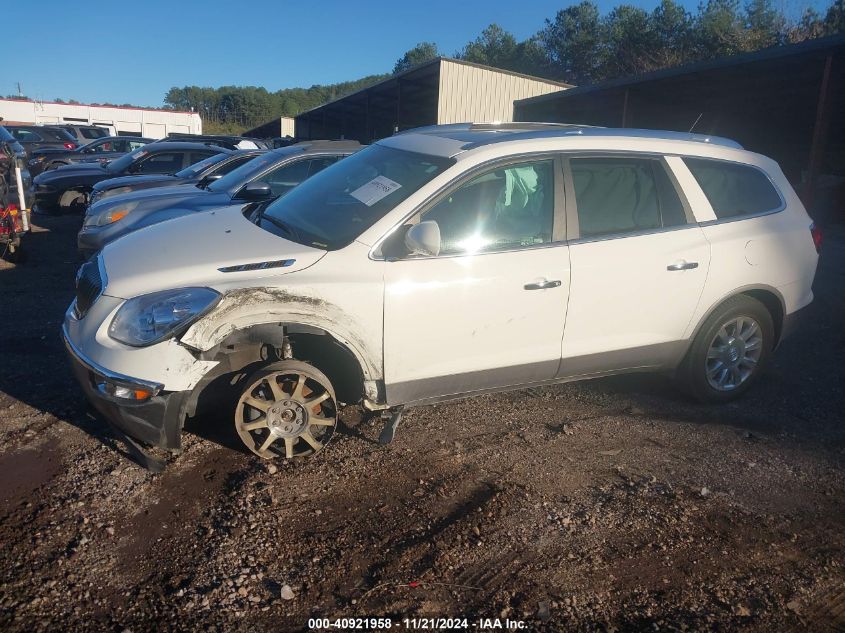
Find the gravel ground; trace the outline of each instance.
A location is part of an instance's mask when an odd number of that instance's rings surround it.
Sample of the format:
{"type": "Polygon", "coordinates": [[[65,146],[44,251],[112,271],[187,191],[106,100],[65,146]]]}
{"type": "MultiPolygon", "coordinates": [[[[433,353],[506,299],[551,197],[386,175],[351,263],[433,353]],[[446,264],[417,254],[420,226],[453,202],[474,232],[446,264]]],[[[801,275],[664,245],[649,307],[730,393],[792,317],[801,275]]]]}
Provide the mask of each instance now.
{"type": "Polygon", "coordinates": [[[72,295],[78,217],[36,218],[36,232],[26,240],[30,261],[16,266],[0,262],[0,585],[0,628],[5,631],[307,630],[309,617],[386,616],[398,623],[404,617],[466,616],[474,624],[481,618],[521,619],[528,631],[660,630],[845,631],[845,428],[842,423],[845,296],[845,226],[829,226],[809,320],[783,347],[757,387],[739,403],[714,407],[690,403],[659,376],[631,376],[489,396],[408,411],[392,446],[377,445],[379,427],[347,408],[335,439],[316,461],[268,466],[240,450],[224,430],[200,427],[187,434],[185,451],[157,476],[135,466],[104,425],[91,415],[71,377],[59,337],[60,321],[72,295]]]}

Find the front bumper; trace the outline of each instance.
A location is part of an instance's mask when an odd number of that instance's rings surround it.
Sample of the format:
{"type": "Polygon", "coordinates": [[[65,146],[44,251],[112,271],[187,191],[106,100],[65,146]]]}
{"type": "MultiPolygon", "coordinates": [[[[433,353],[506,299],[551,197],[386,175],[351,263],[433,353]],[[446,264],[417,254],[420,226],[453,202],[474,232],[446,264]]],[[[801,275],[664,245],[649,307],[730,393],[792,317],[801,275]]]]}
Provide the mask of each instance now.
{"type": "Polygon", "coordinates": [[[104,231],[100,229],[107,227],[90,226],[92,227],[83,227],[77,235],[77,246],[80,253],[87,258],[102,249],[106,242],[104,238],[104,231]]]}
{"type": "Polygon", "coordinates": [[[34,186],[31,192],[35,204],[41,209],[55,209],[59,208],[60,192],[54,189],[50,190],[39,189],[38,186],[34,186]]]}
{"type": "Polygon", "coordinates": [[[67,329],[63,325],[63,339],[70,358],[73,371],[87,398],[98,412],[118,429],[130,437],[150,445],[175,450],[181,448],[181,430],[184,417],[184,406],[190,395],[190,391],[162,392],[162,385],[112,372],[88,359],[69,339],[67,329]],[[134,402],[114,397],[103,392],[97,387],[105,381],[124,386],[151,390],[155,394],[145,402],[134,402]]]}

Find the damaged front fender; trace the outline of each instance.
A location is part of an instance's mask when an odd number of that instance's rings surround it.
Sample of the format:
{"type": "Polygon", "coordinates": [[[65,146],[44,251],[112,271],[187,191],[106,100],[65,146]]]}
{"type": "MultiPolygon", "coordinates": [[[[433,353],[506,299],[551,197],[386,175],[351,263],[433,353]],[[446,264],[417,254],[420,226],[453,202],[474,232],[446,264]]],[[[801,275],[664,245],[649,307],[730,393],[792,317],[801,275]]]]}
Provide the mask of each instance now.
{"type": "Polygon", "coordinates": [[[366,383],[382,379],[381,336],[381,323],[376,327],[367,328],[347,309],[325,299],[315,290],[294,292],[284,289],[265,287],[235,289],[225,293],[215,308],[191,326],[181,337],[180,344],[201,352],[210,350],[234,333],[256,325],[277,323],[285,325],[299,325],[317,328],[326,332],[347,348],[357,359],[366,383]]]}

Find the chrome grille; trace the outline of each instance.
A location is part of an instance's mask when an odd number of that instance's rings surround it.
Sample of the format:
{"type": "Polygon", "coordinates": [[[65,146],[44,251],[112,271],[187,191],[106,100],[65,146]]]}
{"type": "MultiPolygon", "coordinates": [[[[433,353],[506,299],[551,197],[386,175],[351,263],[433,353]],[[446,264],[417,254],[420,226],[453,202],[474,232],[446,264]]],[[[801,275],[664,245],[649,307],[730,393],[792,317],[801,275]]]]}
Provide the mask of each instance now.
{"type": "Polygon", "coordinates": [[[76,278],[76,300],[75,311],[77,318],[83,318],[87,312],[101,294],[102,290],[102,281],[99,264],[99,259],[95,257],[89,260],[84,264],[80,268],[76,278]]]}

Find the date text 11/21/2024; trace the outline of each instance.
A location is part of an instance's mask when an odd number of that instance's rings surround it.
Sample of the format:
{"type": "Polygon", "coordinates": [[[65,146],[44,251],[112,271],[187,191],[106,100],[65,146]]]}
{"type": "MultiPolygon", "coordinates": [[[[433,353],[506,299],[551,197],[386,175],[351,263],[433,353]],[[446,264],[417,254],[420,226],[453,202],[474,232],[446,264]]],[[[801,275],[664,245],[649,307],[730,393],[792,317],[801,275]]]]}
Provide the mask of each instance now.
{"type": "Polygon", "coordinates": [[[409,630],[439,630],[512,631],[524,630],[528,628],[526,621],[504,618],[482,618],[472,621],[467,618],[406,618],[394,623],[390,618],[358,617],[356,618],[313,618],[308,620],[308,629],[313,630],[330,630],[341,631],[364,630],[375,630],[379,631],[403,628],[409,630]]]}

